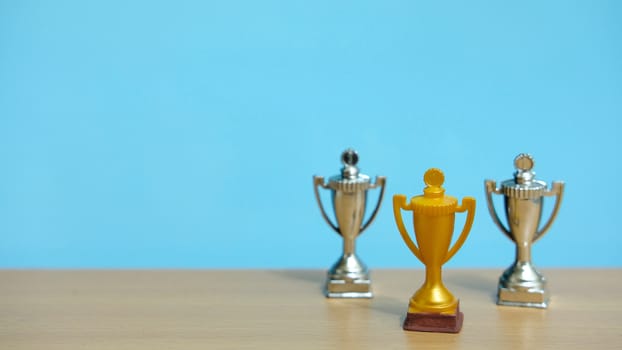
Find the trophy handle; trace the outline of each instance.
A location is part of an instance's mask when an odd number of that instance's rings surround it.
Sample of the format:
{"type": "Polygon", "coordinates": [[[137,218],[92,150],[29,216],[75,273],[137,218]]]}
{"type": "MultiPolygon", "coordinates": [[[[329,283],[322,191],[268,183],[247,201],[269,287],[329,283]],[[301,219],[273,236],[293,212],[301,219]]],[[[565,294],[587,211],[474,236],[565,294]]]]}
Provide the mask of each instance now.
{"type": "Polygon", "coordinates": [[[472,197],[464,197],[461,205],[456,208],[456,212],[461,212],[468,211],[467,216],[464,227],[459,237],[454,244],[454,245],[448,252],[443,264],[450,260],[463,245],[471,229],[472,225],[474,221],[474,217],[476,205],[476,200],[472,197]]]}
{"type": "Polygon", "coordinates": [[[314,176],[313,178],[314,190],[317,202],[319,206],[322,216],[332,229],[338,233],[340,235],[342,234],[341,233],[338,227],[331,222],[331,221],[325,212],[319,193],[318,188],[320,186],[325,189],[330,189],[324,183],[324,178],[321,176],[314,176]]]}
{"type": "Polygon", "coordinates": [[[376,188],[380,185],[381,189],[378,200],[373,212],[366,223],[360,228],[358,235],[362,234],[365,229],[373,222],[379,210],[384,194],[385,190],[386,178],[385,176],[377,176],[374,184],[371,184],[369,188],[372,189],[376,188]]]}
{"type": "Polygon", "coordinates": [[[485,189],[486,193],[487,205],[488,209],[493,221],[500,230],[509,238],[513,240],[512,236],[509,230],[505,228],[505,226],[501,222],[494,207],[494,203],[492,199],[492,193],[498,194],[502,194],[500,190],[496,188],[496,182],[493,180],[485,180],[485,189]]]}
{"type": "Polygon", "coordinates": [[[565,184],[562,182],[553,182],[551,190],[544,193],[544,196],[551,196],[556,195],[556,200],[551,216],[547,222],[542,228],[542,229],[537,232],[534,238],[533,242],[535,242],[547,232],[551,226],[557,215],[563,196],[564,188],[565,184]]]}
{"type": "Polygon", "coordinates": [[[411,205],[406,204],[406,196],[404,195],[398,194],[393,196],[393,205],[394,215],[398,229],[404,241],[408,247],[419,260],[423,262],[423,260],[419,248],[415,245],[403,223],[402,215],[401,214],[401,210],[413,210],[411,205]]]}

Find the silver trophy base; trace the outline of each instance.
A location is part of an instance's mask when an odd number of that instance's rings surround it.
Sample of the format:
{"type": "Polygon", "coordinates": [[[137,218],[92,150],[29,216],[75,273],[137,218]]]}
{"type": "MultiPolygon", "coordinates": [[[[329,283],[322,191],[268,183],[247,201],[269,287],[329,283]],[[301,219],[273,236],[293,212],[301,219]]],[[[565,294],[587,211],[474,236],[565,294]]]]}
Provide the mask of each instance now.
{"type": "Polygon", "coordinates": [[[354,280],[342,279],[331,279],[329,278],[326,284],[325,291],[326,297],[331,298],[373,298],[373,294],[371,290],[371,279],[358,279],[354,280]]]}
{"type": "Polygon", "coordinates": [[[327,274],[327,280],[325,288],[325,295],[329,298],[372,298],[373,294],[371,290],[371,280],[369,276],[369,271],[359,258],[354,254],[344,254],[331,268],[327,274]]]}
{"type": "Polygon", "coordinates": [[[548,307],[550,300],[550,296],[548,290],[520,290],[505,288],[500,286],[498,289],[498,296],[497,305],[510,306],[525,307],[545,309],[548,307]]]}
{"type": "Polygon", "coordinates": [[[548,307],[550,296],[548,291],[546,279],[539,273],[531,263],[532,262],[516,262],[503,273],[499,280],[497,305],[539,308],[544,309],[548,307]]]}

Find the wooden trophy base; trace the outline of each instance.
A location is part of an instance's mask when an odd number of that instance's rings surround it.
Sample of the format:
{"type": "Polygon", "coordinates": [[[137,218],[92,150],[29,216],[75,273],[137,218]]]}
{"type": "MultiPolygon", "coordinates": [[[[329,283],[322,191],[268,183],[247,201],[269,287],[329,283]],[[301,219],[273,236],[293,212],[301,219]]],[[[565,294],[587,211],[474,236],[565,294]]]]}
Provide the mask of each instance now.
{"type": "Polygon", "coordinates": [[[407,313],[407,315],[403,325],[403,329],[409,331],[435,332],[446,333],[457,333],[461,331],[464,316],[462,312],[459,311],[459,302],[455,314],[446,315],[448,314],[426,313],[407,313]]]}

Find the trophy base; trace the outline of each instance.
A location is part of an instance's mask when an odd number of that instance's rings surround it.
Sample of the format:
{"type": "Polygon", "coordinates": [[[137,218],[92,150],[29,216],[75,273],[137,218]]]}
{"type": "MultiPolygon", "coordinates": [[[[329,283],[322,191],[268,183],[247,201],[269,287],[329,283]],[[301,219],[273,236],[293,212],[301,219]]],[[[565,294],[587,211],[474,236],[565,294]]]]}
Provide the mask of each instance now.
{"type": "Polygon", "coordinates": [[[464,317],[462,312],[459,311],[459,304],[455,314],[420,313],[407,313],[407,315],[402,328],[407,331],[435,332],[444,333],[459,333],[462,327],[464,317]]]}
{"type": "Polygon", "coordinates": [[[525,307],[546,309],[550,301],[550,297],[547,290],[523,290],[511,289],[499,286],[498,291],[497,305],[508,306],[525,307]]]}
{"type": "Polygon", "coordinates": [[[327,281],[325,292],[326,297],[331,298],[372,298],[373,294],[371,290],[371,280],[369,279],[346,280],[338,279],[331,279],[327,281]]]}

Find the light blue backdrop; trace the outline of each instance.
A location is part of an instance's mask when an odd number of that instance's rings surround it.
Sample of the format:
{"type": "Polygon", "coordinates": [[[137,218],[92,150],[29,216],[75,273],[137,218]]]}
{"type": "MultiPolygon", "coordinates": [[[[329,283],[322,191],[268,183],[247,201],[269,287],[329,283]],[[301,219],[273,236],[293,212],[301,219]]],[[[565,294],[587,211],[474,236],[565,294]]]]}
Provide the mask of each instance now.
{"type": "Polygon", "coordinates": [[[73,1],[0,1],[0,267],[17,267],[326,268],[338,258],[342,240],[323,222],[313,196],[312,175],[332,176],[340,171],[339,155],[346,146],[358,149],[363,173],[388,176],[387,194],[376,222],[358,241],[359,256],[371,267],[422,267],[402,242],[392,217],[391,198],[394,193],[417,195],[423,189],[422,175],[429,166],[445,170],[447,193],[458,197],[472,195],[478,200],[475,225],[464,247],[448,265],[454,267],[503,267],[512,261],[515,247],[494,227],[484,203],[483,179],[503,180],[512,177],[514,156],[522,151],[534,154],[539,179],[567,181],[565,200],[552,230],[534,247],[534,261],[541,267],[622,266],[620,165],[622,101],[622,4],[618,1],[296,1],[73,1]]]}

